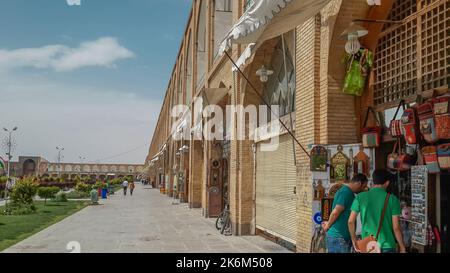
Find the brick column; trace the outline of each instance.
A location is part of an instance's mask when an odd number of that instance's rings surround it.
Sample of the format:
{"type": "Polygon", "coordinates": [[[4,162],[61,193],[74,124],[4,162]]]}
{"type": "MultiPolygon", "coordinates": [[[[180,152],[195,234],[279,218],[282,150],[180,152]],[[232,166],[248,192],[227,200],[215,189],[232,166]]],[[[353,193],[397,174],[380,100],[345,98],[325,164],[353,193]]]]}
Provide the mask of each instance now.
{"type": "Polygon", "coordinates": [[[189,190],[189,208],[202,208],[202,185],[203,177],[202,179],[203,165],[203,153],[202,142],[198,140],[191,140],[190,148],[190,157],[189,168],[190,174],[189,183],[190,181],[189,190]]]}

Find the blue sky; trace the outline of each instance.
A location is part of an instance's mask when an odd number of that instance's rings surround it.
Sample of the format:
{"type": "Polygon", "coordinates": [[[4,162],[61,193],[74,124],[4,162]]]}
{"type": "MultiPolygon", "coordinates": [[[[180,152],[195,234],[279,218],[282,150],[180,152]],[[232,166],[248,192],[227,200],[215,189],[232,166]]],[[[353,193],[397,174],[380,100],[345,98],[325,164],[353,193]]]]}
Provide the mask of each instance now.
{"type": "Polygon", "coordinates": [[[16,155],[41,155],[51,161],[55,161],[56,145],[65,146],[65,162],[76,161],[81,155],[89,161],[140,163],[144,161],[160,107],[180,44],[192,3],[188,0],[81,0],[81,6],[69,6],[65,0],[2,0],[0,11],[0,106],[1,112],[0,127],[18,126],[16,155]],[[138,147],[143,147],[133,152],[106,160],[106,158],[132,150],[138,147]]]}

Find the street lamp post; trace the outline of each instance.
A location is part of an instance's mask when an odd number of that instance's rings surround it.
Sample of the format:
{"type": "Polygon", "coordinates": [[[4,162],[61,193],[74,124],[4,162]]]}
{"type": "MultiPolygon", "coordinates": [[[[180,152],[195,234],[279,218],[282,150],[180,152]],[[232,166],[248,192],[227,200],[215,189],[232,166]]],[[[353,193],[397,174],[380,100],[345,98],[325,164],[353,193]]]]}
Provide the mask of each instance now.
{"type": "MultiPolygon", "coordinates": [[[[7,146],[7,156],[8,160],[7,175],[7,186],[12,184],[11,183],[10,172],[11,166],[12,154],[11,156],[12,150],[12,144],[13,146],[12,139],[12,133],[18,129],[18,127],[15,127],[11,130],[9,130],[5,128],[3,128],[4,131],[8,133],[7,146]]],[[[5,199],[5,207],[7,207],[7,193],[8,189],[9,188],[5,187],[5,191],[4,195],[5,199]]]]}
{"type": "Polygon", "coordinates": [[[63,150],[64,152],[64,148],[63,147],[59,147],[59,146],[55,148],[58,150],[58,177],[61,177],[61,159],[62,155],[61,154],[63,150]]]}

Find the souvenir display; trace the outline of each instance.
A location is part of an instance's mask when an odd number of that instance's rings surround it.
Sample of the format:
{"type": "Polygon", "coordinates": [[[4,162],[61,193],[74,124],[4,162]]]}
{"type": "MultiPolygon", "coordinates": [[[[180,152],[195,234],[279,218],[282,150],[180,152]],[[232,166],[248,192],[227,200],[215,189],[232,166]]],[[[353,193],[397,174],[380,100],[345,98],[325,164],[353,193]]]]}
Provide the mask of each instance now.
{"type": "Polygon", "coordinates": [[[366,175],[367,177],[371,177],[370,170],[370,158],[364,151],[364,149],[361,145],[360,150],[357,154],[353,159],[353,174],[355,175],[359,173],[366,175]]]}
{"type": "Polygon", "coordinates": [[[325,172],[327,171],[328,163],[328,153],[325,147],[321,146],[315,146],[311,151],[311,156],[310,161],[311,171],[314,172],[325,172]]]}
{"type": "Polygon", "coordinates": [[[439,139],[437,135],[434,116],[434,105],[432,101],[430,101],[422,104],[418,106],[417,110],[419,118],[420,124],[420,131],[425,141],[429,143],[434,143],[438,141],[439,139]]]}
{"type": "Polygon", "coordinates": [[[405,139],[408,144],[413,145],[418,143],[420,139],[420,134],[419,123],[417,115],[417,112],[415,108],[409,108],[404,111],[404,112],[401,119],[402,126],[405,139]]]}
{"type": "Polygon", "coordinates": [[[428,205],[427,199],[428,191],[428,170],[426,166],[413,166],[411,170],[411,182],[412,186],[411,193],[411,200],[412,204],[411,215],[411,219],[414,224],[413,235],[412,241],[418,244],[423,245],[427,245],[427,233],[428,211],[427,212],[428,205]]]}
{"type": "Polygon", "coordinates": [[[429,173],[436,174],[436,173],[440,173],[441,171],[438,160],[437,150],[436,146],[428,146],[423,148],[422,147],[422,151],[424,162],[428,169],[429,173]]]}
{"type": "Polygon", "coordinates": [[[434,104],[434,112],[435,116],[436,128],[437,137],[441,140],[450,140],[450,93],[445,95],[437,98],[433,100],[434,104]]]}
{"type": "Polygon", "coordinates": [[[379,147],[380,143],[381,143],[382,127],[380,122],[373,108],[369,107],[367,111],[363,127],[361,131],[362,137],[363,147],[368,148],[374,148],[379,147]],[[377,125],[375,126],[367,127],[370,112],[371,113],[372,113],[376,121],[377,125]]]}
{"type": "Polygon", "coordinates": [[[331,159],[331,171],[330,175],[332,180],[335,182],[344,181],[348,181],[348,170],[350,161],[348,157],[343,153],[343,146],[339,145],[337,150],[338,150],[337,154],[334,155],[331,159]]]}
{"type": "Polygon", "coordinates": [[[397,117],[399,112],[402,107],[404,112],[405,108],[405,104],[403,100],[402,100],[399,105],[393,118],[390,123],[390,128],[389,126],[390,134],[393,137],[400,137],[404,135],[404,132],[401,120],[397,120],[397,117]]]}

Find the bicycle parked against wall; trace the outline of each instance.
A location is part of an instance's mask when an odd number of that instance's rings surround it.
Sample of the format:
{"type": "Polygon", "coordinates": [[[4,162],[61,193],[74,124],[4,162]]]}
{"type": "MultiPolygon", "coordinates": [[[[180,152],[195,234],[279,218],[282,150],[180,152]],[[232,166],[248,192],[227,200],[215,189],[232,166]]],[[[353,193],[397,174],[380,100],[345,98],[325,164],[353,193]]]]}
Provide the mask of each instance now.
{"type": "Polygon", "coordinates": [[[225,206],[225,208],[220,214],[216,221],[216,226],[217,230],[220,230],[221,234],[228,236],[231,235],[231,227],[230,210],[228,202],[225,206]]]}

